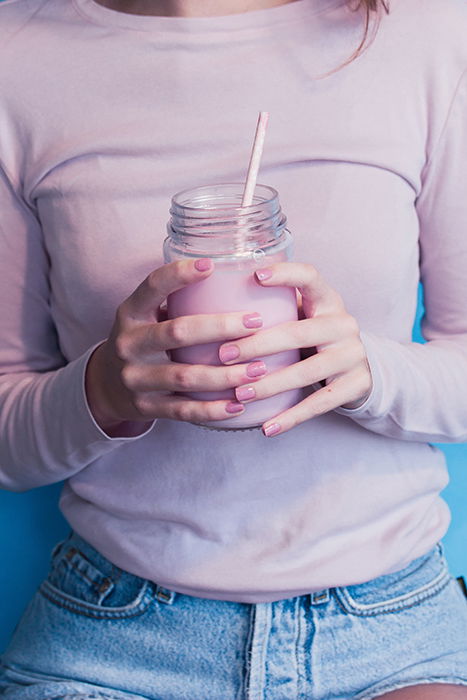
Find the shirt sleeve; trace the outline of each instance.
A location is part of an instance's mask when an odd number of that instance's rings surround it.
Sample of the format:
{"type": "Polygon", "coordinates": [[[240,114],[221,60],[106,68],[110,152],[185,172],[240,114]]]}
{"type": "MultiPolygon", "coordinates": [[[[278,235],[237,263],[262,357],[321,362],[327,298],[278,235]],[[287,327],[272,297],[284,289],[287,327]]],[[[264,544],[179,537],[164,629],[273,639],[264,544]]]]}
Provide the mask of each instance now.
{"type": "Polygon", "coordinates": [[[467,442],[467,70],[460,79],[440,137],[424,169],[421,191],[416,203],[420,227],[420,273],[424,292],[425,312],[422,322],[422,333],[427,342],[403,344],[363,332],[362,339],[367,351],[373,382],[373,390],[363,405],[353,410],[337,409],[338,413],[345,415],[367,429],[383,435],[405,440],[429,442],[467,442]]]}
{"type": "Polygon", "coordinates": [[[33,210],[28,206],[0,166],[0,488],[19,491],[60,481],[78,472],[99,457],[125,443],[142,437],[147,431],[135,437],[111,438],[99,428],[88,408],[84,388],[84,378],[87,361],[94,348],[67,364],[61,353],[49,305],[48,258],[44,245],[40,224],[33,210]]]}

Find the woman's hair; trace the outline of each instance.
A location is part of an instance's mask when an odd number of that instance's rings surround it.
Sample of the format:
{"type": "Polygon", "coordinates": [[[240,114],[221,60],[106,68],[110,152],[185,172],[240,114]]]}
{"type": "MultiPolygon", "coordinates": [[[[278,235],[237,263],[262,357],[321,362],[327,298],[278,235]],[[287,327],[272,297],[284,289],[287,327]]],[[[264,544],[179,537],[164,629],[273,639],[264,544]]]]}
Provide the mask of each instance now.
{"type": "Polygon", "coordinates": [[[348,59],[335,68],[319,76],[318,79],[325,78],[337,72],[348,65],[357,58],[371,43],[377,31],[382,12],[389,13],[389,0],[347,0],[347,4],[352,11],[358,12],[363,11],[364,15],[364,26],[362,39],[357,47],[348,59]],[[370,36],[370,26],[373,14],[377,16],[370,36]]]}
{"type": "Polygon", "coordinates": [[[366,14],[365,21],[364,32],[363,37],[358,47],[352,56],[350,60],[352,60],[360,54],[364,48],[368,37],[371,17],[372,13],[380,14],[383,11],[389,14],[389,9],[388,0],[357,0],[357,2],[349,0],[349,5],[353,6],[353,9],[357,11],[363,8],[366,14]]]}
{"type": "Polygon", "coordinates": [[[384,0],[361,0],[360,4],[366,6],[369,11],[374,10],[372,11],[377,10],[379,6],[382,6],[385,10],[387,13],[388,9],[387,2],[384,0]]]}

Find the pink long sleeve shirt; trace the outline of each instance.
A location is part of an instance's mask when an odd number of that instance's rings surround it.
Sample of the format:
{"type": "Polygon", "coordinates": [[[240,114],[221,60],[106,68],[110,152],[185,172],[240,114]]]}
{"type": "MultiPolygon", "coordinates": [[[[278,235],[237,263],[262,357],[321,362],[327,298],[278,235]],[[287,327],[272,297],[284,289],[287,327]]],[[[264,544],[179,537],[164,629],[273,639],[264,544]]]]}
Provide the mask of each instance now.
{"type": "Polygon", "coordinates": [[[261,602],[364,581],[397,570],[426,551],[448,530],[449,510],[439,494],[449,481],[442,454],[429,443],[467,441],[467,3],[463,0],[393,0],[370,47],[351,64],[325,77],[319,77],[346,60],[361,40],[362,18],[338,0],[301,0],[269,10],[215,18],[164,18],[122,14],[87,0],[5,0],[0,7],[0,487],[19,491],[65,480],[59,507],[72,527],[117,565],[179,592],[226,600],[261,602]],[[258,430],[236,433],[207,430],[191,424],[159,419],[139,438],[110,438],[95,424],[86,403],[82,379],[91,349],[109,334],[117,306],[155,268],[163,264],[162,247],[171,195],[187,187],[243,179],[257,110],[269,109],[271,116],[260,181],[277,189],[295,239],[295,259],[315,265],[340,294],[360,325],[373,376],[373,393],[359,409],[333,411],[269,440],[258,430]],[[425,288],[424,345],[411,342],[419,279],[425,288]]]}

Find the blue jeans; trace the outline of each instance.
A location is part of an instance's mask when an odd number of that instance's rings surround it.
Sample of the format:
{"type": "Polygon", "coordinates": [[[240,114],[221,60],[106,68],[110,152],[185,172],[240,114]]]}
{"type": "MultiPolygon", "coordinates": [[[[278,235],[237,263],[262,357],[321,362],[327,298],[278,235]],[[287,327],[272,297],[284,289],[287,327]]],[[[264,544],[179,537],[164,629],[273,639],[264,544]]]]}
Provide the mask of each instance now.
{"type": "Polygon", "coordinates": [[[68,538],[53,549],[51,571],[29,604],[0,663],[0,694],[7,700],[52,700],[78,698],[111,698],[115,700],[350,700],[369,700],[389,690],[418,683],[443,682],[467,685],[467,601],[456,580],[449,575],[441,544],[402,570],[363,584],[331,589],[271,603],[249,604],[197,598],[172,592],[116,567],[74,532],[68,538]]]}

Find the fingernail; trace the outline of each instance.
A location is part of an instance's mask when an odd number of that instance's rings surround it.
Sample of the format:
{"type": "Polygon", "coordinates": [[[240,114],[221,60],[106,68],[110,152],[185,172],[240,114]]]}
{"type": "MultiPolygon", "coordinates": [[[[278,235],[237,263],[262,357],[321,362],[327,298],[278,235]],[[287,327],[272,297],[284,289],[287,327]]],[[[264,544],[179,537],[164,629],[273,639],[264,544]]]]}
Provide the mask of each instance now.
{"type": "Polygon", "coordinates": [[[273,272],[272,269],[268,268],[264,268],[256,271],[255,274],[257,278],[259,281],[263,281],[268,279],[272,276],[273,272]]]}
{"type": "Polygon", "coordinates": [[[259,313],[252,313],[251,314],[247,314],[243,316],[243,323],[246,328],[251,329],[256,328],[260,328],[263,324],[263,320],[259,313]]]}
{"type": "Polygon", "coordinates": [[[228,362],[235,359],[239,357],[240,353],[239,348],[235,345],[228,345],[221,348],[219,352],[219,357],[222,362],[228,362]]]}
{"type": "Polygon", "coordinates": [[[241,403],[231,402],[226,405],[225,409],[228,413],[235,414],[240,412],[244,410],[244,407],[241,403]]]}
{"type": "Polygon", "coordinates": [[[251,363],[247,366],[246,371],[247,376],[252,378],[261,376],[267,373],[267,368],[264,362],[260,361],[255,362],[251,363]]]}
{"type": "Polygon", "coordinates": [[[243,386],[235,389],[235,394],[238,401],[245,401],[253,399],[256,397],[256,393],[253,387],[247,386],[243,386]]]}
{"type": "Polygon", "coordinates": [[[281,431],[281,426],[277,422],[263,428],[263,433],[266,437],[270,437],[274,435],[275,435],[281,431]]]}
{"type": "Polygon", "coordinates": [[[197,259],[194,264],[196,270],[203,272],[209,270],[212,266],[212,261],[208,258],[200,258],[202,259],[197,259]]]}

